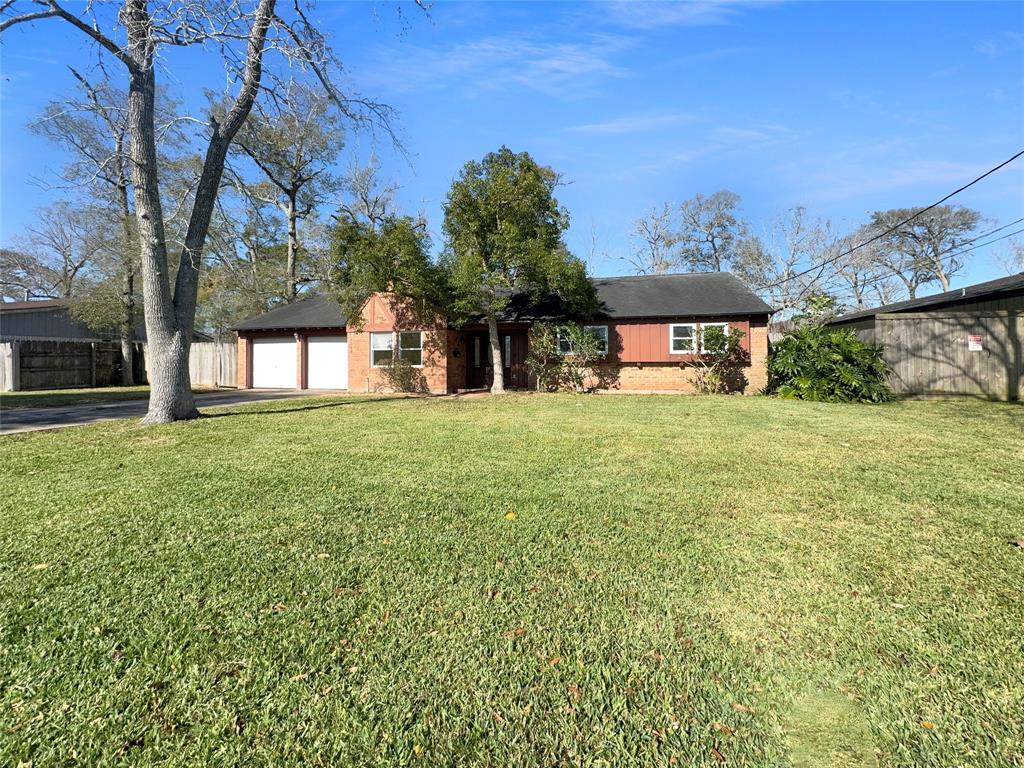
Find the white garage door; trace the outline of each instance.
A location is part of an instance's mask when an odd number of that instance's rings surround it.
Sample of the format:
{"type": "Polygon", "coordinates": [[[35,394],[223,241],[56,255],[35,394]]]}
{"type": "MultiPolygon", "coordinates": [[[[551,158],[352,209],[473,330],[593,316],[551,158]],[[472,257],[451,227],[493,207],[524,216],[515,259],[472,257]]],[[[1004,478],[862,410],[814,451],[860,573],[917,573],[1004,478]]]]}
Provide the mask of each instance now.
{"type": "Polygon", "coordinates": [[[307,340],[307,386],[312,389],[348,389],[348,353],[346,336],[310,336],[307,340]]]}
{"type": "Polygon", "coordinates": [[[296,342],[292,336],[285,337],[259,338],[253,340],[252,364],[253,368],[253,388],[294,388],[298,386],[297,371],[296,342]]]}

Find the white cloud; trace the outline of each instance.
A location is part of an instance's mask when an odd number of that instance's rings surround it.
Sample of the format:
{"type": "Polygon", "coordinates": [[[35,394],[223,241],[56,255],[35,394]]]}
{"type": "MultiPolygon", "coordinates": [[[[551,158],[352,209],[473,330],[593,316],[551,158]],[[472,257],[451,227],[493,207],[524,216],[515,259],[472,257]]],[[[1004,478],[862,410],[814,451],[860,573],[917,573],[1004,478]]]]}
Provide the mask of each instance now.
{"type": "Polygon", "coordinates": [[[595,135],[609,135],[628,134],[653,131],[676,126],[693,121],[695,117],[681,113],[642,113],[623,116],[599,122],[572,126],[565,130],[571,132],[595,135]]]}
{"type": "Polygon", "coordinates": [[[588,35],[585,39],[575,42],[550,42],[524,36],[493,36],[437,49],[404,46],[384,52],[377,65],[370,68],[369,80],[375,84],[406,92],[451,87],[477,91],[496,90],[515,86],[570,98],[604,79],[624,76],[626,72],[613,62],[614,56],[634,44],[630,38],[607,35],[588,35]]]}
{"type": "Polygon", "coordinates": [[[719,0],[709,0],[689,2],[683,2],[632,0],[621,0],[616,2],[601,3],[600,7],[606,14],[609,21],[615,25],[632,29],[647,30],[678,26],[700,26],[726,23],[739,13],[739,7],[748,3],[719,0]]]}

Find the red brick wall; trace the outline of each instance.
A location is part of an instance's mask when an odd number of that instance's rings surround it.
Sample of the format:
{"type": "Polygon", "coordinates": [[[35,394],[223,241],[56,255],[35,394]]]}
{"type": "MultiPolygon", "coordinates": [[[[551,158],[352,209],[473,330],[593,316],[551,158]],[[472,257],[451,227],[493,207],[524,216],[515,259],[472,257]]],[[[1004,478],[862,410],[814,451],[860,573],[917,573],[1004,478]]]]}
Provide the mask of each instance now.
{"type": "Polygon", "coordinates": [[[410,320],[396,320],[395,311],[388,296],[376,293],[363,307],[363,326],[360,330],[353,326],[348,326],[349,374],[349,390],[353,392],[374,392],[386,387],[387,383],[380,370],[371,366],[370,353],[370,333],[420,330],[423,334],[423,365],[420,371],[426,387],[431,393],[448,393],[449,343],[450,334],[445,323],[439,319],[433,327],[425,328],[410,320]]]}
{"type": "Polygon", "coordinates": [[[237,339],[236,386],[241,389],[251,388],[251,377],[250,344],[249,339],[245,336],[239,335],[237,339]]]}
{"type": "MultiPolygon", "coordinates": [[[[693,358],[687,355],[677,362],[630,362],[610,363],[600,367],[604,380],[602,388],[610,391],[667,391],[690,392],[694,391],[692,380],[693,374],[692,367],[686,363],[693,358]]],[[[750,355],[750,364],[741,370],[746,381],[742,391],[747,394],[753,394],[763,389],[767,382],[767,364],[768,342],[767,322],[762,319],[743,323],[748,326],[748,333],[744,340],[750,355]]],[[[739,323],[732,327],[741,327],[739,323]]],[[[665,341],[667,347],[667,334],[665,341]]]]}

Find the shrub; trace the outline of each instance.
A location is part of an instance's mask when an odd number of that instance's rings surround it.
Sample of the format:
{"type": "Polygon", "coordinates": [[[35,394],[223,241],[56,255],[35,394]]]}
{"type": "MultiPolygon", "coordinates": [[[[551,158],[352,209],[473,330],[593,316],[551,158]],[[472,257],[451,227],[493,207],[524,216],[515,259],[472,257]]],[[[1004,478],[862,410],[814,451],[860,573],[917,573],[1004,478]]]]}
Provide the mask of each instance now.
{"type": "Polygon", "coordinates": [[[741,341],[745,334],[737,329],[730,329],[728,333],[718,326],[711,325],[700,329],[699,342],[701,354],[694,359],[692,381],[697,392],[704,394],[716,394],[741,389],[745,386],[746,381],[742,371],[748,360],[747,356],[741,345],[741,341]]]}
{"type": "Polygon", "coordinates": [[[576,324],[536,323],[531,330],[529,351],[525,362],[528,370],[537,379],[540,390],[566,390],[580,392],[599,386],[600,382],[598,364],[604,356],[602,339],[576,324]]]}
{"type": "Polygon", "coordinates": [[[428,388],[421,370],[396,356],[396,357],[379,367],[382,383],[375,389],[382,392],[386,391],[411,393],[416,392],[427,392],[428,388]]]}
{"type": "Polygon", "coordinates": [[[769,362],[769,391],[782,397],[827,402],[853,402],[876,403],[891,400],[893,395],[886,380],[889,369],[882,357],[882,348],[860,340],[852,329],[831,329],[818,325],[808,325],[792,331],[773,347],[769,362]]]}

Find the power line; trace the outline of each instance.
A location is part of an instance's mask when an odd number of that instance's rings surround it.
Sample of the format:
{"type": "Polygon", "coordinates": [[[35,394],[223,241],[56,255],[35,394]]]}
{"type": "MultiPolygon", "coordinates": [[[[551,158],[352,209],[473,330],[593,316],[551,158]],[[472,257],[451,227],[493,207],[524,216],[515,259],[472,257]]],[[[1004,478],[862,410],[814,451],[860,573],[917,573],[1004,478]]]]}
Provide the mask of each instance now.
{"type": "MultiPolygon", "coordinates": [[[[972,252],[978,249],[1009,238],[1024,232],[1024,227],[1002,236],[966,249],[962,247],[974,241],[968,241],[940,254],[935,258],[941,258],[945,256],[954,256],[972,252]]],[[[859,286],[868,286],[884,280],[896,278],[895,274],[882,274],[868,277],[862,283],[858,283],[859,286]]],[[[1023,218],[1017,221],[986,233],[975,240],[1006,228],[1024,220],[1023,218]]],[[[925,266],[929,263],[934,263],[934,259],[927,262],[921,263],[912,262],[905,267],[925,266]]]]}
{"type": "Polygon", "coordinates": [[[899,222],[888,229],[851,248],[825,260],[819,264],[788,276],[765,287],[765,290],[773,289],[789,281],[823,268],[860,249],[887,236],[901,227],[911,222],[955,196],[1006,166],[1024,155],[1023,149],[1011,157],[928,206],[920,210],[911,216],[899,222]]]}

